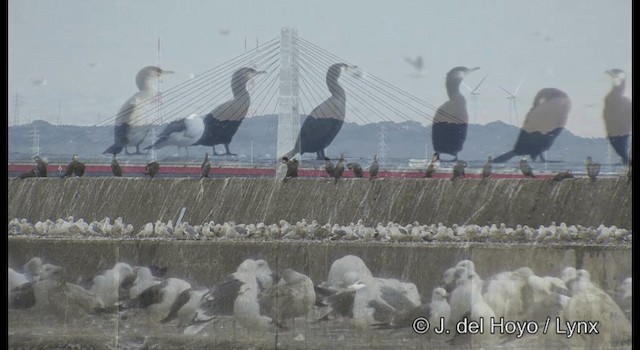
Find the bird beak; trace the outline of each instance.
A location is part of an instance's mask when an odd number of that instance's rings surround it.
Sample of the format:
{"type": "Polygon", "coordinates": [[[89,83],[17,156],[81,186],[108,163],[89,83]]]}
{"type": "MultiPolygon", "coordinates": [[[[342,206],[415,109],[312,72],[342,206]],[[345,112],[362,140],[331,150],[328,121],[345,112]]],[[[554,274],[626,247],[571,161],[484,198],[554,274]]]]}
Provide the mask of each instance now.
{"type": "Polygon", "coordinates": [[[161,74],[172,74],[175,72],[173,71],[167,70],[163,70],[162,69],[161,74]]]}
{"type": "Polygon", "coordinates": [[[475,68],[471,68],[465,73],[468,74],[472,72],[480,69],[480,67],[473,67],[475,68]]]}

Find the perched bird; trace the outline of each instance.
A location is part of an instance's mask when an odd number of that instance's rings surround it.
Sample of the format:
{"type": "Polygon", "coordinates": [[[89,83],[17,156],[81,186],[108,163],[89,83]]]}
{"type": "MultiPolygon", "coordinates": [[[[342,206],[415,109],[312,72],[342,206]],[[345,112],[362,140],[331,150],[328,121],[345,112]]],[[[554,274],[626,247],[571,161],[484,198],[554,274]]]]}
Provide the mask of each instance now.
{"type": "Polygon", "coordinates": [[[346,166],[348,169],[352,170],[356,178],[362,178],[363,176],[363,170],[361,166],[356,162],[349,162],[351,163],[347,163],[346,166]]]}
{"type": "Polygon", "coordinates": [[[284,155],[289,158],[300,152],[300,156],[305,153],[316,153],[318,161],[326,158],[325,150],[332,142],[340,130],[344,122],[346,111],[346,96],[345,91],[338,82],[338,80],[342,72],[349,69],[356,68],[343,63],[337,63],[329,67],[326,76],[326,82],[331,96],[316,107],[311,112],[306,118],[302,126],[294,148],[289,152],[284,155]]]}
{"type": "Polygon", "coordinates": [[[568,171],[561,172],[555,175],[554,174],[553,180],[558,182],[563,180],[565,179],[574,178],[574,177],[571,170],[566,170],[568,171]]]}
{"type": "Polygon", "coordinates": [[[453,172],[451,180],[454,180],[461,177],[465,177],[465,172],[464,170],[466,166],[466,162],[461,161],[457,161],[453,168],[453,172]]]}
{"type": "Polygon", "coordinates": [[[520,161],[519,166],[521,171],[525,177],[528,177],[535,178],[535,176],[533,173],[532,167],[529,165],[526,158],[522,158],[520,161]]]}
{"type": "Polygon", "coordinates": [[[292,319],[296,317],[305,316],[311,311],[316,301],[316,297],[312,280],[307,276],[292,269],[288,268],[282,273],[281,280],[276,284],[265,290],[257,296],[260,303],[269,313],[278,326],[284,326],[285,319],[292,319]]]}
{"type": "Polygon", "coordinates": [[[286,170],[285,180],[291,178],[299,177],[298,176],[297,170],[298,168],[298,160],[294,158],[293,159],[289,159],[286,157],[282,157],[281,162],[287,166],[287,172],[286,170]]]}
{"type": "Polygon", "coordinates": [[[491,176],[492,170],[492,157],[490,156],[488,156],[487,162],[483,165],[482,170],[482,177],[483,179],[488,178],[491,176]]]}
{"type": "Polygon", "coordinates": [[[503,163],[518,155],[529,155],[534,162],[539,156],[541,162],[546,162],[543,153],[549,149],[559,134],[563,131],[567,121],[569,112],[571,108],[571,101],[566,93],[556,88],[544,88],[537,93],[534,99],[533,105],[527,114],[513,149],[495,158],[493,163],[503,163]]]}
{"type": "Polygon", "coordinates": [[[35,169],[33,169],[31,170],[23,173],[18,176],[19,179],[23,179],[33,177],[37,177],[37,173],[35,169]]]}
{"type": "Polygon", "coordinates": [[[345,161],[343,156],[341,153],[341,156],[338,162],[335,167],[334,172],[335,183],[337,184],[338,180],[342,177],[345,167],[344,163],[345,161]]]}
{"type": "Polygon", "coordinates": [[[158,174],[160,166],[158,162],[154,161],[145,166],[146,173],[143,174],[148,175],[152,178],[154,178],[154,176],[158,174]]]}
{"type": "Polygon", "coordinates": [[[219,155],[236,155],[230,152],[229,147],[233,137],[247,114],[251,101],[249,93],[246,88],[249,81],[256,75],[267,73],[264,71],[256,71],[254,68],[244,67],[235,71],[232,76],[231,83],[233,98],[216,107],[208,114],[204,118],[204,131],[199,139],[192,145],[212,146],[214,156],[219,155]],[[218,154],[215,150],[215,145],[224,144],[226,153],[222,154],[218,154]]]}
{"type": "Polygon", "coordinates": [[[68,165],[66,171],[66,173],[62,176],[65,177],[69,177],[76,176],[80,177],[83,176],[85,169],[85,164],[79,161],[79,157],[77,154],[72,156],[72,160],[68,165]]]}
{"type": "Polygon", "coordinates": [[[631,134],[632,128],[632,102],[628,97],[624,96],[625,84],[625,73],[619,69],[612,69],[605,72],[612,78],[612,89],[606,96],[604,102],[603,119],[604,119],[607,136],[611,145],[621,159],[623,164],[627,164],[629,160],[628,149],[628,140],[631,134]]]}
{"type": "MultiPolygon", "coordinates": [[[[442,322],[446,322],[450,317],[451,308],[447,301],[448,294],[444,288],[437,287],[433,290],[431,302],[426,304],[400,311],[393,308],[389,311],[392,315],[390,321],[381,323],[374,324],[373,327],[377,329],[410,328],[413,324],[415,319],[419,317],[426,317],[434,328],[442,322]]],[[[385,308],[384,304],[377,300],[373,300],[369,303],[380,308],[385,308]]]]}
{"type": "Polygon", "coordinates": [[[374,158],[369,170],[370,179],[378,178],[377,177],[379,170],[379,166],[377,158],[377,155],[374,155],[374,158]]]}
{"type": "Polygon", "coordinates": [[[112,160],[111,165],[112,172],[115,177],[122,177],[122,170],[116,158],[116,154],[114,152],[112,160]]]}
{"type": "Polygon", "coordinates": [[[436,112],[433,120],[432,131],[432,141],[435,152],[449,154],[454,156],[453,161],[457,161],[457,154],[462,150],[467,134],[468,120],[469,120],[465,98],[460,92],[460,85],[465,76],[480,68],[455,67],[448,72],[446,78],[446,89],[449,100],[440,106],[436,112]]]}
{"type": "Polygon", "coordinates": [[[601,164],[593,162],[591,156],[586,157],[586,168],[587,174],[591,180],[595,180],[599,174],[601,168],[601,164]]]}
{"type": "Polygon", "coordinates": [[[184,118],[178,119],[170,122],[160,134],[155,142],[144,149],[147,150],[154,148],[158,149],[167,146],[178,146],[178,153],[181,147],[185,147],[186,154],[188,157],[188,147],[200,139],[204,131],[204,123],[203,118],[194,113],[184,118]]]}
{"type": "Polygon", "coordinates": [[[145,125],[146,115],[145,117],[146,109],[152,104],[148,102],[158,94],[154,86],[154,81],[162,75],[172,73],[172,71],[167,71],[155,66],[148,66],[141,69],[136,76],[136,86],[140,90],[127,100],[120,109],[116,118],[114,132],[114,144],[104,151],[104,154],[119,154],[124,147],[125,154],[129,155],[128,146],[136,146],[136,152],[132,154],[141,154],[140,149],[140,145],[152,127],[151,123],[145,125]]]}
{"type": "Polygon", "coordinates": [[[324,158],[325,164],[324,169],[330,177],[334,177],[334,172],[335,168],[333,164],[330,159],[331,158],[326,157],[324,158]]]}
{"type": "Polygon", "coordinates": [[[211,168],[211,162],[210,162],[208,153],[205,153],[205,156],[203,162],[201,166],[201,178],[208,178],[211,168]]]}
{"type": "Polygon", "coordinates": [[[431,161],[427,168],[425,173],[424,178],[432,178],[438,169],[440,164],[439,159],[439,153],[435,152],[432,157],[431,161]]]}
{"type": "Polygon", "coordinates": [[[38,177],[47,177],[48,173],[47,168],[48,162],[44,159],[39,156],[35,156],[34,159],[36,162],[36,172],[38,177]]]}

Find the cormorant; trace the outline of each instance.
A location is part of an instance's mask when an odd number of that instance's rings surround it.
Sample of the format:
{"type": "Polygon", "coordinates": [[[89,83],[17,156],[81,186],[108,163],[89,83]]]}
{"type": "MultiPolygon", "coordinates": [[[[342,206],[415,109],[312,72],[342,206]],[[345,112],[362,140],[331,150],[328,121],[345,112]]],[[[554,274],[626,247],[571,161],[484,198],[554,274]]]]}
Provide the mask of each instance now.
{"type": "Polygon", "coordinates": [[[432,157],[432,159],[426,170],[424,177],[425,178],[432,178],[433,176],[436,172],[439,166],[439,153],[435,152],[432,157]]]}
{"type": "Polygon", "coordinates": [[[349,162],[351,163],[347,163],[346,166],[348,169],[352,170],[356,178],[362,178],[363,176],[363,170],[361,166],[356,162],[349,162]]]}
{"type": "Polygon", "coordinates": [[[586,167],[587,175],[588,175],[590,179],[595,180],[599,174],[601,168],[601,164],[593,162],[591,156],[586,157],[586,167]]]}
{"type": "Polygon", "coordinates": [[[122,170],[116,158],[116,154],[113,154],[111,165],[112,172],[115,177],[122,177],[122,170]]]}
{"type": "Polygon", "coordinates": [[[369,169],[370,180],[371,179],[377,178],[377,177],[379,170],[379,164],[377,159],[377,155],[374,155],[373,163],[371,165],[369,169]]]}
{"type": "Polygon", "coordinates": [[[234,97],[213,109],[211,112],[204,117],[204,131],[199,140],[191,145],[213,146],[213,156],[225,154],[218,154],[215,150],[215,145],[224,144],[227,155],[236,155],[229,151],[229,145],[232,139],[246,115],[251,102],[249,93],[246,88],[248,82],[256,75],[266,73],[265,71],[257,71],[252,68],[244,67],[235,71],[232,76],[231,83],[232,92],[234,97]]]}
{"type": "Polygon", "coordinates": [[[141,69],[136,76],[136,85],[140,91],[136,93],[126,101],[120,109],[116,119],[114,131],[114,144],[107,149],[103,154],[117,154],[121,152],[124,147],[125,154],[129,155],[128,146],[135,146],[137,151],[133,154],[141,154],[140,149],[140,145],[153,125],[149,124],[145,125],[145,110],[149,103],[150,99],[156,96],[157,92],[153,85],[153,81],[158,78],[163,74],[174,73],[171,71],[166,71],[154,66],[148,66],[141,69]]]}
{"type": "Polygon", "coordinates": [[[297,152],[301,154],[315,152],[319,161],[325,158],[325,150],[332,142],[340,130],[344,122],[346,110],[346,96],[345,91],[338,82],[341,72],[350,68],[357,68],[343,63],[337,63],[329,67],[326,76],[326,82],[331,96],[316,107],[311,112],[306,118],[302,126],[294,148],[284,156],[289,158],[293,157],[297,152]]]}
{"type": "Polygon", "coordinates": [[[293,158],[294,159],[289,159],[286,157],[282,157],[281,162],[284,164],[286,164],[287,168],[286,174],[284,180],[286,180],[290,178],[293,178],[298,177],[297,168],[298,170],[298,163],[297,159],[293,158]]]}
{"type": "Polygon", "coordinates": [[[330,159],[331,158],[326,157],[324,158],[325,162],[325,170],[330,177],[333,177],[335,168],[333,164],[330,159]]]}
{"type": "Polygon", "coordinates": [[[147,175],[148,175],[152,178],[154,178],[155,175],[158,174],[160,166],[158,162],[154,161],[145,166],[145,170],[148,171],[144,174],[147,175]]]}
{"type": "Polygon", "coordinates": [[[532,167],[528,164],[526,157],[520,160],[519,165],[521,171],[525,177],[528,177],[535,178],[535,176],[533,173],[532,167]]]}
{"type": "Polygon", "coordinates": [[[34,159],[36,162],[36,172],[38,177],[47,177],[48,173],[47,168],[48,162],[44,159],[39,156],[35,156],[34,159]]]}
{"type": "Polygon", "coordinates": [[[473,68],[459,67],[455,67],[449,71],[446,77],[446,89],[449,100],[439,107],[433,119],[432,132],[432,141],[434,149],[437,153],[446,153],[454,156],[453,161],[457,161],[457,155],[462,149],[466,139],[468,123],[468,115],[465,98],[460,92],[460,85],[464,77],[468,74],[480,68],[478,67],[473,68]]]}
{"type": "Polygon", "coordinates": [[[77,154],[72,156],[72,160],[68,165],[66,171],[66,173],[62,176],[65,177],[77,176],[79,177],[83,176],[85,169],[85,164],[79,161],[79,157],[77,154]]]}
{"type": "Polygon", "coordinates": [[[453,172],[451,180],[454,180],[461,177],[465,177],[465,172],[464,170],[466,166],[466,162],[462,161],[457,161],[453,168],[453,172]]]}
{"type": "Polygon", "coordinates": [[[337,185],[338,180],[342,177],[345,167],[343,154],[341,156],[336,166],[335,165],[334,174],[335,182],[337,185]]]}
{"type": "Polygon", "coordinates": [[[554,181],[561,181],[565,179],[574,178],[574,177],[571,170],[566,171],[562,172],[561,172],[555,175],[553,178],[554,181]]]}
{"type": "Polygon", "coordinates": [[[19,179],[23,179],[31,177],[37,177],[37,173],[35,169],[33,169],[28,172],[23,173],[18,176],[19,179]]]}
{"type": "Polygon", "coordinates": [[[201,166],[201,178],[208,178],[211,168],[211,162],[210,162],[208,153],[205,153],[205,156],[203,162],[201,166]]]}
{"type": "Polygon", "coordinates": [[[492,170],[492,157],[490,156],[488,156],[487,162],[483,165],[482,170],[482,177],[483,179],[488,178],[491,176],[492,170]]]}
{"type": "Polygon", "coordinates": [[[603,115],[607,136],[612,146],[616,152],[622,159],[622,163],[626,165],[629,159],[628,152],[628,142],[632,129],[632,102],[628,97],[624,96],[625,84],[625,75],[623,71],[619,69],[612,69],[605,72],[611,76],[613,85],[612,90],[605,96],[603,115]]]}
{"type": "Polygon", "coordinates": [[[499,156],[494,159],[494,163],[502,163],[507,161],[513,157],[519,155],[529,155],[534,162],[539,155],[541,162],[546,162],[543,153],[551,147],[556,138],[562,131],[566,124],[571,106],[571,101],[566,93],[556,88],[544,88],[538,92],[534,99],[533,105],[526,116],[513,150],[499,156]]]}
{"type": "Polygon", "coordinates": [[[204,123],[202,117],[201,117],[194,113],[187,117],[172,121],[165,128],[158,137],[158,139],[151,145],[146,147],[145,151],[155,147],[157,149],[172,145],[178,147],[178,153],[181,147],[185,147],[187,157],[188,155],[188,147],[201,138],[204,131],[204,123]]]}

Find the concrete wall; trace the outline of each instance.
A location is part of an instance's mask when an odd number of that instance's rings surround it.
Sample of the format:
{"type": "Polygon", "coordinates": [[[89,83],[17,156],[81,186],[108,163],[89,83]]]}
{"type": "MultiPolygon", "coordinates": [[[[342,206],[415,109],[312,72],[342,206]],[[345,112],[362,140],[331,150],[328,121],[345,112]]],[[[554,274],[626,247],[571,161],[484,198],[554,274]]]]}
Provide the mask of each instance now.
{"type": "Polygon", "coordinates": [[[8,263],[10,267],[20,267],[33,256],[40,256],[44,261],[65,267],[68,279],[75,282],[78,276],[93,276],[102,270],[110,268],[119,260],[134,265],[155,265],[168,268],[167,277],[178,277],[188,281],[195,287],[210,287],[226,275],[235,271],[238,265],[246,258],[265,258],[273,270],[282,271],[289,267],[307,274],[316,284],[325,281],[331,264],[337,259],[349,254],[360,256],[375,276],[414,282],[422,296],[429,299],[434,288],[440,285],[443,272],[463,259],[472,259],[481,277],[486,278],[498,272],[529,266],[538,275],[558,276],[565,266],[587,269],[591,274],[592,280],[604,289],[614,289],[624,278],[632,276],[632,245],[574,245],[570,246],[530,244],[442,244],[428,243],[394,244],[386,242],[305,242],[197,241],[83,240],[8,238],[8,263]]]}
{"type": "Polygon", "coordinates": [[[293,223],[304,218],[323,224],[327,222],[345,225],[362,218],[369,225],[391,221],[406,224],[417,221],[421,224],[442,223],[446,225],[502,223],[514,227],[518,224],[533,226],[548,225],[553,221],[586,226],[611,225],[631,229],[631,186],[625,179],[605,178],[592,181],[583,178],[555,182],[551,180],[513,179],[451,181],[447,179],[384,179],[372,182],[365,179],[343,179],[336,184],[327,179],[295,179],[284,183],[273,179],[257,178],[195,179],[167,179],[94,177],[65,179],[53,178],[8,179],[8,218],[26,218],[33,223],[39,220],[54,219],[71,215],[86,221],[101,220],[108,215],[113,219],[119,216],[138,229],[148,222],[176,220],[181,207],[187,207],[184,219],[192,224],[200,224],[212,220],[220,222],[233,220],[237,223],[273,223],[283,219],[293,223]]]}

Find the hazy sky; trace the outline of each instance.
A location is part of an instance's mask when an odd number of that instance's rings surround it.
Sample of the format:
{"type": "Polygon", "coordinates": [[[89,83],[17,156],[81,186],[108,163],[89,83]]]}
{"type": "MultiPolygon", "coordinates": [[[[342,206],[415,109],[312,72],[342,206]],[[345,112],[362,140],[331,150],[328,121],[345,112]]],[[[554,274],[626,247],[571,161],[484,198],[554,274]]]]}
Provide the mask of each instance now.
{"type": "MultiPolygon", "coordinates": [[[[610,89],[610,82],[604,70],[618,67],[628,73],[626,95],[631,96],[631,0],[527,0],[357,1],[335,0],[312,1],[304,0],[228,0],[222,1],[200,0],[95,1],[87,0],[9,0],[9,97],[9,123],[13,122],[15,94],[20,96],[20,116],[24,119],[42,119],[55,122],[60,102],[63,124],[90,125],[115,114],[125,100],[135,92],[134,76],[141,67],[157,64],[157,38],[161,37],[161,66],[177,73],[163,79],[163,88],[170,88],[188,80],[191,73],[201,73],[245,52],[245,36],[250,45],[279,37],[283,25],[298,28],[299,36],[434,105],[439,105],[446,100],[444,81],[445,73],[455,66],[482,67],[467,78],[466,83],[472,87],[489,74],[480,90],[478,122],[483,124],[497,120],[509,122],[506,94],[497,86],[513,89],[524,76],[524,81],[518,94],[518,108],[521,121],[538,90],[556,86],[569,94],[573,104],[567,128],[580,136],[604,137],[604,128],[601,116],[604,96],[610,89]],[[404,61],[404,56],[423,56],[426,74],[423,78],[412,77],[412,67],[404,61]],[[36,84],[39,79],[46,79],[46,86],[36,84]],[[229,29],[228,35],[221,35],[220,29],[229,29]]],[[[465,89],[471,116],[473,121],[473,103],[465,89]]]]}

